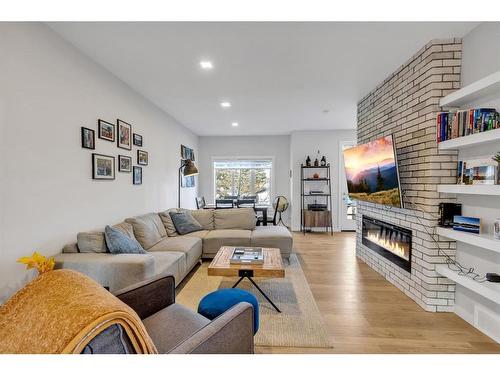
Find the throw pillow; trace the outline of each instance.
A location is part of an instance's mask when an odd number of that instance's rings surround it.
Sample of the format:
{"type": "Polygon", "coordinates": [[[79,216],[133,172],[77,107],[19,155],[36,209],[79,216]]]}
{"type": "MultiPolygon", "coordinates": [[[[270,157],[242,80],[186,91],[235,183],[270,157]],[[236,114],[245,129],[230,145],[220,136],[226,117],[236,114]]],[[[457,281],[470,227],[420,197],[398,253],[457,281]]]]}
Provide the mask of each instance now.
{"type": "Polygon", "coordinates": [[[105,253],[109,251],[106,246],[105,237],[103,232],[81,232],[77,234],[77,243],[78,249],[80,253],[105,253]]]}
{"type": "Polygon", "coordinates": [[[114,254],[148,254],[137,241],[131,238],[124,234],[119,230],[106,225],[105,232],[106,243],[110,252],[114,254]]]}
{"type": "Polygon", "coordinates": [[[203,228],[198,221],[194,218],[190,212],[185,211],[183,212],[171,212],[169,213],[177,232],[182,235],[197,231],[203,230],[203,228]]]}
{"type": "Polygon", "coordinates": [[[168,236],[170,237],[174,237],[178,235],[178,234],[170,216],[169,212],[181,212],[176,210],[178,209],[171,209],[166,211],[159,213],[161,219],[166,230],[168,236]]]}

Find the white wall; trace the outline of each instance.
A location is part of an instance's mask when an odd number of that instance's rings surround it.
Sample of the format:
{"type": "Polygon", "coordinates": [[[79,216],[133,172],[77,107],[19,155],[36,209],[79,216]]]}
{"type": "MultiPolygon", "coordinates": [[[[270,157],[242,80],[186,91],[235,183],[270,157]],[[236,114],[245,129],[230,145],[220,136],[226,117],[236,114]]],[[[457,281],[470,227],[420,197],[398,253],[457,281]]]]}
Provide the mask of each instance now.
{"type": "MultiPolygon", "coordinates": [[[[290,180],[289,176],[290,164],[290,138],[287,134],[283,136],[264,136],[260,137],[250,136],[203,137],[199,137],[199,158],[197,158],[199,165],[199,189],[200,195],[204,195],[207,202],[214,202],[214,194],[212,160],[215,157],[228,157],[232,156],[241,157],[251,156],[252,157],[263,157],[265,156],[274,158],[274,186],[272,187],[273,199],[278,195],[283,195],[290,198],[290,180]]],[[[286,223],[289,224],[289,209],[283,216],[286,223]]]]}
{"type": "MultiPolygon", "coordinates": [[[[31,274],[15,261],[18,257],[29,254],[36,250],[47,255],[57,254],[64,244],[74,241],[78,231],[101,229],[104,225],[117,223],[127,217],[176,206],[177,194],[177,169],[180,162],[180,143],[185,144],[197,150],[198,137],[135,92],[107,71],[87,58],[45,26],[37,23],[1,23],[0,28],[0,150],[1,154],[0,249],[0,303],[26,282],[31,274]],[[116,172],[116,181],[92,181],[91,176],[91,151],[80,148],[80,127],[85,126],[96,130],[96,152],[115,156],[119,154],[131,156],[136,164],[136,147],[131,151],[118,149],[116,145],[97,138],[97,118],[113,122],[120,118],[132,124],[134,132],[142,134],[144,141],[143,149],[149,152],[149,165],[143,168],[143,185],[133,186],[131,174],[116,172]]],[[[183,189],[183,207],[193,207],[197,188],[183,189]]]]}
{"type": "MultiPolygon", "coordinates": [[[[500,23],[482,23],[463,38],[462,83],[462,87],[474,81],[492,73],[500,70],[500,23]]],[[[458,285],[457,286],[455,300],[455,312],[463,318],[500,342],[500,306],[458,285]],[[485,324],[478,324],[474,322],[474,314],[476,309],[489,309],[497,325],[497,329],[485,328],[485,324]]],[[[492,233],[492,224],[494,219],[500,218],[500,199],[496,197],[484,196],[465,196],[458,196],[458,201],[463,204],[463,214],[467,216],[480,217],[483,225],[482,229],[486,233],[492,233]]],[[[474,267],[478,273],[495,272],[500,273],[500,254],[457,242],[457,259],[467,267],[474,267]]],[[[482,146],[460,151],[459,158],[471,158],[491,155],[496,152],[500,151],[500,144],[482,146]]],[[[498,94],[495,99],[469,104],[473,106],[493,107],[500,111],[500,98],[498,94]]]]}
{"type": "MultiPolygon", "coordinates": [[[[316,157],[318,149],[321,155],[325,155],[327,161],[331,166],[332,192],[332,211],[334,230],[339,230],[338,205],[339,198],[338,191],[339,161],[339,145],[341,141],[351,141],[356,140],[356,130],[332,130],[330,131],[299,131],[291,133],[290,142],[290,157],[292,172],[292,230],[300,230],[300,210],[301,206],[300,187],[300,167],[301,163],[305,164],[306,157],[309,155],[313,162],[316,157]]],[[[353,124],[357,120],[353,118],[353,124]]]]}

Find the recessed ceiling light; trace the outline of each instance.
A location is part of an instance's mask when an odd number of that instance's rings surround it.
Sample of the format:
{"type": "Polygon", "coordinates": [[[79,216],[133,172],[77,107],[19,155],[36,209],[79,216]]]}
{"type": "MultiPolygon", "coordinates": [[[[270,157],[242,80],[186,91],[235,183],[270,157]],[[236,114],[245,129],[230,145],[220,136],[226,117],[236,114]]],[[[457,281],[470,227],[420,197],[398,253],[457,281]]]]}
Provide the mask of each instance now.
{"type": "Polygon", "coordinates": [[[230,124],[234,127],[237,127],[239,125],[238,122],[232,122],[232,124],[230,124]]]}
{"type": "Polygon", "coordinates": [[[227,101],[224,101],[220,103],[221,107],[226,108],[227,108],[231,107],[231,103],[227,101]]]}
{"type": "Polygon", "coordinates": [[[213,63],[211,61],[205,60],[201,60],[200,63],[201,68],[205,70],[209,70],[213,69],[213,63]]]}

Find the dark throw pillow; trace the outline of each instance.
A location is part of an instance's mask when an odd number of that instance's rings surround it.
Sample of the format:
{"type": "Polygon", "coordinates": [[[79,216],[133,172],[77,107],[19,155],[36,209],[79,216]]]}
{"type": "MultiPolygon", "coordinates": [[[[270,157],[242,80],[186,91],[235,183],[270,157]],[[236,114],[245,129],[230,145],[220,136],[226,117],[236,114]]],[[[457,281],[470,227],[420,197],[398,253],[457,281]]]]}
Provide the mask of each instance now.
{"type": "Polygon", "coordinates": [[[116,229],[106,225],[105,230],[105,237],[107,246],[110,252],[114,254],[147,254],[138,241],[129,237],[120,231],[116,229]]]}
{"type": "Polygon", "coordinates": [[[175,212],[171,211],[169,214],[175,227],[177,232],[182,235],[197,231],[203,230],[203,228],[199,222],[193,217],[191,213],[187,211],[179,212],[175,212]]]}

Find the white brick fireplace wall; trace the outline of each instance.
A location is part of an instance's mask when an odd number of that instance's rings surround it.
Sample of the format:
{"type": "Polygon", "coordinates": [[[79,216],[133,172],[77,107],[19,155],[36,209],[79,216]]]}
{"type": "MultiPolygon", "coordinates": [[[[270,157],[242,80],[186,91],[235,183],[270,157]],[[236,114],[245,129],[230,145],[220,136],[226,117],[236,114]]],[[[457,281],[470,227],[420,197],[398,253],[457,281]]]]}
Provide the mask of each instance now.
{"type": "MultiPolygon", "coordinates": [[[[455,285],[435,272],[435,265],[444,263],[445,259],[438,251],[438,246],[426,232],[434,233],[437,222],[438,203],[450,200],[441,197],[437,190],[437,184],[456,183],[456,151],[438,152],[436,140],[436,117],[440,98],[459,88],[460,79],[462,39],[449,39],[447,40],[434,40],[429,43],[358,103],[357,136],[358,145],[393,133],[397,152],[402,190],[404,194],[405,209],[388,208],[378,205],[360,202],[358,205],[356,253],[358,257],[400,289],[427,311],[452,311],[454,303],[455,285]],[[413,237],[411,262],[412,266],[411,274],[363,245],[361,239],[361,215],[365,215],[412,230],[413,237]],[[415,204],[423,210],[415,210],[415,204]]],[[[448,242],[439,237],[439,247],[449,255],[455,257],[455,242],[448,242]]]]}

